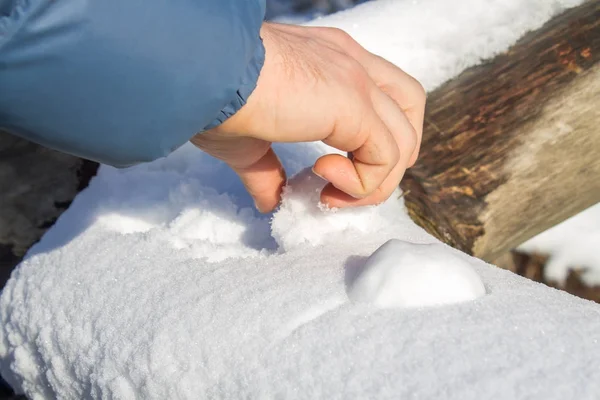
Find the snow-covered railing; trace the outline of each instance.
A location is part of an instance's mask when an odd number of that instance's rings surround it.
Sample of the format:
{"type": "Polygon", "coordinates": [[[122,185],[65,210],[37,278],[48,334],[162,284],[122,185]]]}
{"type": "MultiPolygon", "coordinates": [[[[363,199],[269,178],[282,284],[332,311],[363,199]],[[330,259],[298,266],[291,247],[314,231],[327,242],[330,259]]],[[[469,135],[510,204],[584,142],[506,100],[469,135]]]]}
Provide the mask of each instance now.
{"type": "MultiPolygon", "coordinates": [[[[600,307],[509,273],[446,246],[412,223],[397,195],[378,207],[339,211],[325,210],[316,203],[322,181],[305,170],[291,181],[280,210],[271,219],[254,213],[252,201],[229,169],[188,145],[163,160],[125,170],[102,167],[97,176],[17,269],[0,297],[0,372],[14,388],[32,398],[88,399],[307,398],[544,399],[596,399],[600,389],[600,307]],[[392,243],[370,258],[374,251],[393,238],[392,243]]],[[[526,0],[505,2],[470,0],[459,4],[436,0],[414,2],[380,0],[316,22],[348,29],[361,43],[418,76],[429,90],[469,66],[508,47],[526,31],[538,27],[556,13],[581,1],[526,0]]],[[[276,149],[290,175],[303,170],[329,149],[319,144],[277,145],[276,149]]]]}

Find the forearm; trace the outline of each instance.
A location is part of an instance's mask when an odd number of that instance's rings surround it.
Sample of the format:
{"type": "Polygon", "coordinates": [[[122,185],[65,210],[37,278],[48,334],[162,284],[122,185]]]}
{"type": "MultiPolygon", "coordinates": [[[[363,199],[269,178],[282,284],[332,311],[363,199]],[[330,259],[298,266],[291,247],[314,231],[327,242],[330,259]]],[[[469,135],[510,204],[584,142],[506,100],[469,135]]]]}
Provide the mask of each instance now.
{"type": "Polygon", "coordinates": [[[264,11],[264,2],[257,0],[221,0],[157,2],[106,0],[99,2],[88,0],[61,2],[45,0],[0,1],[0,127],[39,143],[83,157],[118,166],[124,166],[161,157],[183,144],[196,133],[221,122],[241,107],[254,88],[264,57],[259,31],[264,11]]]}

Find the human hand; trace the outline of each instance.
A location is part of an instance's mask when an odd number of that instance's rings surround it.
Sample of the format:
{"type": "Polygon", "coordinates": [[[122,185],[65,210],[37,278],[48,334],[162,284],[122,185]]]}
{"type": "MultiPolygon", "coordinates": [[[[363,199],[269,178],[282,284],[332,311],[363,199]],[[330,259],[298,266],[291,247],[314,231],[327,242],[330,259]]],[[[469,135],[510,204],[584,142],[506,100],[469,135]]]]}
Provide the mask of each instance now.
{"type": "Polygon", "coordinates": [[[209,154],[224,161],[237,173],[261,212],[271,211],[277,206],[286,177],[282,165],[271,147],[272,142],[296,142],[321,141],[340,150],[353,153],[352,160],[337,154],[325,155],[318,159],[313,167],[314,172],[329,182],[321,194],[321,201],[331,207],[345,207],[376,204],[385,201],[397,187],[406,169],[416,162],[422,133],[425,101],[425,91],[416,80],[389,62],[365,50],[346,33],[338,29],[294,26],[265,23],[260,31],[266,51],[266,59],[255,89],[241,109],[218,127],[197,135],[191,139],[192,143],[209,154]]]}

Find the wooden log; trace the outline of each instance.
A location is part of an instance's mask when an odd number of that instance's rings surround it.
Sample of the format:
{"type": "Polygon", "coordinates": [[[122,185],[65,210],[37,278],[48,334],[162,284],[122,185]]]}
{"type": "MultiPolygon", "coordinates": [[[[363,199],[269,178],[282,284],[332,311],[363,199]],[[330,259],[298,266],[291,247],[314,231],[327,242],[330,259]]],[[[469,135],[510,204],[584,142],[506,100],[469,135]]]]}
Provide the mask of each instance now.
{"type": "Polygon", "coordinates": [[[408,171],[402,183],[407,208],[414,221],[439,239],[463,251],[489,261],[555,224],[600,201],[600,54],[600,0],[593,0],[571,9],[554,18],[538,30],[527,34],[506,52],[481,65],[469,69],[429,94],[421,154],[418,164],[408,171]]]}

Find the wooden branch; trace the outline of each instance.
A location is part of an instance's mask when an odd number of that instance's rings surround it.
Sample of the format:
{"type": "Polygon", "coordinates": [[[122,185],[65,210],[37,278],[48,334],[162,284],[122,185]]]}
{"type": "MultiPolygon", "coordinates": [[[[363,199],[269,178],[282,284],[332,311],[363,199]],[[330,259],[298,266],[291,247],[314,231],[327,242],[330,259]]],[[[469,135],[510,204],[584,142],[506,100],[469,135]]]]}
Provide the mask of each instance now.
{"type": "Polygon", "coordinates": [[[429,95],[421,156],[417,165],[408,171],[401,185],[405,192],[406,205],[413,220],[439,239],[470,254],[490,260],[570,216],[600,201],[600,54],[600,0],[594,0],[567,11],[553,19],[540,29],[526,35],[508,51],[481,65],[467,70],[429,95]]]}

